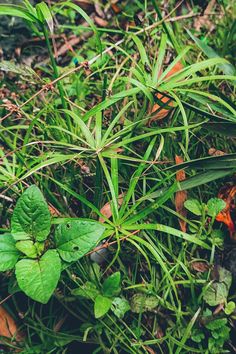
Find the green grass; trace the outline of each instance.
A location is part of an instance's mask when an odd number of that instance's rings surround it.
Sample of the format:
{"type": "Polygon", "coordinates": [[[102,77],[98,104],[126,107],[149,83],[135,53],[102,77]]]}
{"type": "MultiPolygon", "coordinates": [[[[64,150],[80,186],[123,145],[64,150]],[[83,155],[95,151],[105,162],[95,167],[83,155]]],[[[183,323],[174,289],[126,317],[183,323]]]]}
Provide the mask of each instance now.
{"type": "MultiPolygon", "coordinates": [[[[107,28],[98,28],[83,10],[70,2],[53,2],[49,13],[44,13],[46,20],[36,17],[31,7],[13,8],[0,7],[0,14],[18,16],[30,20],[32,35],[44,34],[50,58],[46,67],[40,65],[41,79],[33,69],[29,80],[33,84],[24,92],[20,92],[16,102],[22,117],[11,114],[2,106],[0,135],[2,148],[0,152],[0,206],[1,230],[10,229],[9,221],[16,201],[27,185],[38,184],[48,203],[59,211],[60,218],[77,217],[99,219],[101,206],[111,202],[112,217],[105,220],[106,231],[104,237],[110,244],[105,260],[100,267],[92,262],[89,255],[63,271],[58,288],[49,303],[43,306],[27,298],[15,286],[14,273],[1,274],[1,298],[13,294],[6,303],[13,314],[21,313],[23,318],[19,321],[26,336],[22,353],[72,353],[84,350],[89,353],[156,353],[223,353],[232,350],[226,333],[222,345],[217,339],[211,344],[212,330],[203,325],[206,319],[226,318],[234,338],[234,314],[228,316],[222,310],[218,316],[211,313],[215,310],[206,303],[204,296],[210,281],[210,272],[196,272],[190,264],[195,261],[204,261],[212,265],[217,254],[223,249],[223,241],[213,235],[216,230],[223,230],[225,239],[230,238],[222,224],[213,221],[211,226],[204,212],[198,217],[189,212],[186,218],[187,228],[186,234],[180,230],[173,197],[178,190],[188,190],[188,199],[198,199],[202,205],[217,196],[218,190],[227,182],[231,181],[236,169],[235,146],[236,125],[234,48],[235,26],[232,25],[225,43],[223,28],[233,22],[230,10],[234,2],[220,2],[220,11],[226,15],[217,22],[215,32],[207,39],[209,47],[215,48],[215,55],[196,38],[204,37],[205,33],[194,33],[192,18],[169,21],[177,15],[172,1],[168,9],[169,17],[160,18],[159,2],[134,0],[131,5],[125,1],[118,5],[124,10],[111,19],[107,28]],[[111,311],[100,319],[95,319],[92,300],[73,295],[71,291],[91,281],[99,290],[106,278],[117,271],[121,272],[121,296],[129,301],[131,309],[120,319],[111,311]],[[57,35],[67,30],[80,36],[86,28],[76,25],[76,15],[87,22],[92,35],[75,49],[80,67],[74,68],[72,53],[67,53],[69,65],[61,67],[55,62],[48,24],[51,15],[59,23],[54,30],[57,35]],[[176,101],[175,106],[164,120],[148,126],[150,107],[155,101],[157,91],[176,101]],[[133,14],[142,12],[143,22],[141,26],[132,24],[126,32],[122,26],[123,22],[133,21],[133,14]],[[180,59],[185,68],[168,79],[164,77],[180,59]],[[225,151],[226,155],[218,157],[208,157],[210,147],[225,151]],[[186,173],[186,181],[176,183],[176,171],[183,168],[186,173]],[[42,87],[55,79],[54,90],[45,91],[42,87]],[[181,155],[186,163],[175,166],[175,155],[181,155]],[[90,73],[80,64],[89,61],[90,73]],[[122,205],[118,204],[118,196],[123,193],[122,205]],[[89,172],[85,172],[81,167],[81,159],[89,172]],[[172,58],[167,65],[166,60],[168,56],[172,58]],[[161,67],[164,72],[158,77],[161,67]],[[196,337],[201,332],[204,338],[196,337]],[[184,29],[191,28],[191,34],[184,29]]],[[[11,341],[4,348],[21,348],[21,344],[11,341]]],[[[11,85],[6,74],[3,84],[11,85]]],[[[24,74],[16,74],[19,80],[24,80],[24,74]]],[[[188,9],[181,7],[182,15],[188,9]]],[[[230,301],[236,298],[232,291],[230,301]]]]}

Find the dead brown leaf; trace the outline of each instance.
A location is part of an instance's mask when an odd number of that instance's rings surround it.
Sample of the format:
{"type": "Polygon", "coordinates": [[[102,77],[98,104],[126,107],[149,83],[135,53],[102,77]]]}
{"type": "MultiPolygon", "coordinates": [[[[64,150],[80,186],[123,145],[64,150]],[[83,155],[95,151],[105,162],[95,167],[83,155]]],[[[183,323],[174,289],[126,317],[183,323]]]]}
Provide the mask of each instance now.
{"type": "Polygon", "coordinates": [[[220,150],[218,150],[214,148],[210,148],[208,151],[208,154],[211,156],[221,156],[226,154],[226,153],[220,150]]]}
{"type": "Polygon", "coordinates": [[[15,321],[12,317],[3,306],[0,306],[0,336],[5,336],[3,337],[10,338],[15,337],[16,341],[21,341],[23,338],[23,336],[19,331],[15,321]]]}
{"type": "MultiPolygon", "coordinates": [[[[161,120],[167,116],[170,111],[171,107],[173,107],[174,103],[174,101],[169,98],[161,93],[154,94],[157,98],[159,100],[163,103],[163,106],[165,103],[167,108],[161,108],[161,106],[157,103],[154,104],[151,111],[151,117],[148,121],[148,125],[150,126],[152,122],[156,121],[157,120],[161,120]]],[[[183,69],[183,65],[179,62],[177,62],[174,66],[168,73],[165,77],[166,78],[170,77],[179,71],[183,69]]],[[[160,72],[159,75],[161,74],[160,72]]]]}
{"type": "Polygon", "coordinates": [[[201,273],[208,271],[210,267],[208,263],[199,261],[195,261],[191,263],[191,268],[198,272],[203,272],[201,273]]]}
{"type": "Polygon", "coordinates": [[[108,26],[108,22],[102,18],[98,16],[95,16],[94,19],[95,23],[100,27],[106,27],[108,26]]]}
{"type": "MultiPolygon", "coordinates": [[[[111,204],[111,202],[107,202],[100,210],[101,214],[105,217],[109,219],[112,215],[111,204]]],[[[123,201],[124,194],[122,192],[118,197],[117,203],[118,201],[118,206],[122,206],[121,205],[123,201]]],[[[99,222],[104,223],[105,221],[101,216],[99,219],[99,222]]]]}
{"type": "MultiPolygon", "coordinates": [[[[175,204],[176,210],[181,216],[186,217],[187,213],[187,211],[184,206],[184,203],[187,199],[187,192],[185,191],[177,191],[175,195],[175,204]]],[[[185,171],[183,170],[181,170],[176,173],[176,180],[178,181],[182,181],[186,179],[185,171]]],[[[186,223],[184,220],[180,219],[179,220],[180,227],[183,232],[186,232],[186,223]]],[[[176,154],[175,159],[176,164],[178,164],[183,163],[183,158],[177,155],[176,154]]]]}

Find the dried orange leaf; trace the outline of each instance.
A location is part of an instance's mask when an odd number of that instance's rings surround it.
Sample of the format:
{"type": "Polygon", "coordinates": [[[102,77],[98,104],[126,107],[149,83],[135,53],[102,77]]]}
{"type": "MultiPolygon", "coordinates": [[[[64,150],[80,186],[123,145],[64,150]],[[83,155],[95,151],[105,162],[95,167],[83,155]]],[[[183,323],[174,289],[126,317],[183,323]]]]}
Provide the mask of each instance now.
{"type": "Polygon", "coordinates": [[[208,263],[199,261],[196,261],[191,263],[191,268],[199,272],[204,272],[209,270],[209,268],[210,268],[208,263]]]}
{"type": "MultiPolygon", "coordinates": [[[[161,108],[161,107],[157,102],[152,108],[151,113],[151,117],[148,122],[148,125],[150,125],[153,121],[160,120],[166,117],[170,111],[171,107],[173,107],[174,103],[174,101],[164,95],[160,93],[155,94],[155,95],[157,98],[159,100],[164,104],[162,105],[166,104],[165,108],[161,108]]],[[[174,66],[167,74],[165,77],[166,78],[170,77],[176,73],[183,69],[183,65],[179,62],[177,62],[174,66]]]]}
{"type": "Polygon", "coordinates": [[[231,215],[231,211],[235,210],[235,207],[234,198],[236,194],[236,186],[224,186],[220,191],[217,197],[225,201],[226,205],[226,207],[216,216],[216,220],[220,222],[223,222],[228,228],[230,235],[231,239],[235,239],[236,237],[236,232],[235,225],[232,219],[231,215]]]}
{"type": "Polygon", "coordinates": [[[12,317],[3,306],[0,306],[0,336],[3,336],[9,338],[16,337],[14,338],[18,341],[21,341],[23,338],[22,334],[20,334],[17,326],[15,321],[12,317]]]}
{"type": "MultiPolygon", "coordinates": [[[[176,211],[181,215],[184,217],[186,217],[187,213],[187,211],[184,206],[184,204],[187,199],[187,192],[185,191],[177,191],[175,195],[175,203],[176,211]]],[[[185,171],[183,170],[181,170],[176,173],[176,180],[178,181],[182,181],[186,179],[185,171]]],[[[183,232],[186,232],[186,223],[184,220],[180,219],[179,220],[180,227],[183,232]]],[[[184,163],[183,162],[183,158],[177,155],[175,157],[176,164],[184,163]]]]}

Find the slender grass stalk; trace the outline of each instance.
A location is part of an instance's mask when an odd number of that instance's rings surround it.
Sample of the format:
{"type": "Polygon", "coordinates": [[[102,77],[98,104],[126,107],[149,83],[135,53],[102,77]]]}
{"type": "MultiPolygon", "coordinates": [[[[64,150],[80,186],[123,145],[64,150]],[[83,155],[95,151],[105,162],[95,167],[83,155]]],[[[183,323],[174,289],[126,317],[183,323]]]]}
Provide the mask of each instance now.
{"type": "MultiPolygon", "coordinates": [[[[54,74],[54,79],[57,79],[59,76],[59,72],[57,66],[56,61],[53,54],[51,45],[48,33],[48,31],[45,24],[43,24],[42,27],[45,38],[46,43],[49,54],[50,59],[54,74]]],[[[67,103],[65,99],[65,92],[62,85],[61,81],[57,81],[57,84],[60,96],[63,109],[68,109],[67,103]]],[[[71,121],[69,116],[66,112],[65,115],[65,116],[68,129],[71,130],[71,121]]]]}

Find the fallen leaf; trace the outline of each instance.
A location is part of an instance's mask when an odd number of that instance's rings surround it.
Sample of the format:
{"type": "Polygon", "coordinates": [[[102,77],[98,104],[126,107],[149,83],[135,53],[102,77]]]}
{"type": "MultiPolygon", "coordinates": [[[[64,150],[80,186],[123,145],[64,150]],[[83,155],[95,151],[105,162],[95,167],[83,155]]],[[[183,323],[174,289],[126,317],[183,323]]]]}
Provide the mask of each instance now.
{"type": "Polygon", "coordinates": [[[108,22],[100,17],[99,16],[95,16],[94,19],[95,23],[100,27],[106,27],[108,26],[108,22]]]}
{"type": "MultiPolygon", "coordinates": [[[[150,125],[153,121],[160,120],[166,117],[170,111],[171,107],[173,107],[174,103],[174,101],[168,97],[167,97],[161,93],[157,93],[156,95],[155,93],[156,98],[163,103],[163,105],[169,106],[166,108],[161,108],[161,106],[157,103],[154,104],[151,111],[151,117],[148,121],[148,125],[150,126],[150,125]]],[[[167,74],[164,78],[166,79],[166,78],[170,77],[176,73],[183,69],[183,65],[179,62],[177,62],[174,66],[167,74]]],[[[159,76],[161,73],[160,71],[159,76]]]]}
{"type": "Polygon", "coordinates": [[[191,263],[191,268],[199,272],[203,272],[202,273],[209,270],[209,268],[210,268],[208,263],[199,261],[195,261],[191,263]]]}
{"type": "Polygon", "coordinates": [[[226,154],[226,153],[220,150],[218,150],[214,148],[210,148],[208,151],[208,154],[211,156],[221,156],[226,154]]]}
{"type": "Polygon", "coordinates": [[[223,187],[220,191],[217,197],[225,201],[226,205],[226,207],[216,216],[216,220],[220,222],[223,222],[228,228],[230,235],[231,240],[236,240],[236,232],[235,225],[232,219],[231,215],[231,211],[235,210],[235,204],[234,200],[236,193],[236,186],[228,186],[228,185],[223,187]]]}
{"type": "Polygon", "coordinates": [[[0,306],[0,336],[3,336],[9,338],[15,337],[16,341],[21,341],[23,338],[23,336],[19,331],[15,321],[12,317],[3,306],[0,306]]]}
{"type": "MultiPolygon", "coordinates": [[[[183,190],[184,191],[177,191],[175,195],[175,205],[177,213],[179,213],[181,216],[186,217],[187,213],[187,211],[184,206],[184,204],[187,199],[187,192],[183,190]]],[[[176,180],[178,181],[182,181],[186,179],[185,171],[183,170],[181,170],[176,173],[176,180]]],[[[186,223],[184,220],[180,219],[179,220],[180,227],[183,232],[186,232],[186,223]]],[[[176,155],[175,158],[175,160],[176,164],[180,164],[184,162],[181,156],[176,155]]]]}
{"type": "MultiPolygon", "coordinates": [[[[105,217],[109,219],[112,215],[111,204],[111,202],[107,202],[100,210],[100,213],[105,217]]],[[[121,205],[123,201],[123,193],[121,193],[118,197],[117,203],[118,201],[118,206],[122,206],[121,205]]],[[[105,221],[101,216],[99,219],[99,222],[104,223],[105,221]]]]}

